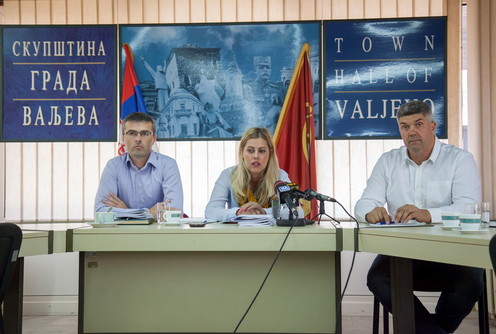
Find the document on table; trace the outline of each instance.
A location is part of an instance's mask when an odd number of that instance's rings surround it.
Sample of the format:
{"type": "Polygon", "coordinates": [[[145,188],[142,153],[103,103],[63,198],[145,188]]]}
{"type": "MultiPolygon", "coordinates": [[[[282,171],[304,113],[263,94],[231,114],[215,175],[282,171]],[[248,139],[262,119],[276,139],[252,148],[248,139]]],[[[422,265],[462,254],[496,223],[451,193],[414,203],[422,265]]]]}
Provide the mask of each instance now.
{"type": "Polygon", "coordinates": [[[400,223],[392,222],[388,224],[384,223],[380,223],[372,224],[367,223],[364,227],[377,228],[384,228],[403,227],[408,227],[423,226],[428,225],[424,222],[418,222],[414,220],[413,220],[406,223],[400,223]]]}
{"type": "Polygon", "coordinates": [[[153,217],[149,210],[145,208],[141,209],[133,209],[125,208],[127,209],[119,208],[111,208],[114,213],[114,219],[117,220],[131,219],[144,220],[153,219],[153,217]]]}
{"type": "Polygon", "coordinates": [[[243,215],[237,216],[231,219],[231,221],[236,223],[241,227],[268,227],[276,225],[276,221],[274,217],[271,215],[266,215],[268,214],[264,215],[243,215]]]}

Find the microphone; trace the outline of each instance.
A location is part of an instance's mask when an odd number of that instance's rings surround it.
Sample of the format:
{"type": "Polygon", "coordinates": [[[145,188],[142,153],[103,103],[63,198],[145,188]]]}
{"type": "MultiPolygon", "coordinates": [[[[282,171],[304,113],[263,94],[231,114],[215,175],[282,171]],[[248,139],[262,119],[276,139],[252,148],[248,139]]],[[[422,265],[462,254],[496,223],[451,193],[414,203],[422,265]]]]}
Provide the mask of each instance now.
{"type": "Polygon", "coordinates": [[[320,201],[324,201],[335,202],[337,201],[335,199],[331,197],[317,192],[311,189],[307,189],[306,191],[305,189],[305,194],[307,194],[308,199],[316,199],[320,201]]]}
{"type": "Polygon", "coordinates": [[[275,182],[274,187],[281,201],[284,201],[290,210],[292,212],[293,216],[298,217],[298,212],[293,202],[292,196],[292,192],[291,187],[285,182],[280,180],[275,182]]]}

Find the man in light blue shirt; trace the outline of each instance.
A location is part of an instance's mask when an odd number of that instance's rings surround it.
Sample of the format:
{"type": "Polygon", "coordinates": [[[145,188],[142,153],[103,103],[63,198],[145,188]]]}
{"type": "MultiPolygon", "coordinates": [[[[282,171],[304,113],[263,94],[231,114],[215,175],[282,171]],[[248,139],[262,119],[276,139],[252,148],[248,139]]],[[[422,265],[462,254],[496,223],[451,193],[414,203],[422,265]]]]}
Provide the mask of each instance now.
{"type": "Polygon", "coordinates": [[[176,161],[170,157],[153,151],[152,147],[156,140],[156,127],[153,119],[147,113],[135,112],[125,118],[122,125],[123,139],[127,151],[126,155],[115,157],[109,161],[103,171],[95,200],[95,212],[107,211],[109,207],[138,209],[147,208],[154,217],[156,217],[156,203],[168,200],[171,204],[171,208],[181,210],[183,206],[183,193],[180,175],[176,161]]]}
{"type": "MultiPolygon", "coordinates": [[[[405,146],[385,153],[381,157],[374,168],[362,196],[355,206],[355,215],[359,221],[372,223],[405,222],[412,220],[429,223],[441,221],[441,211],[462,212],[466,203],[477,203],[481,201],[481,182],[473,156],[467,151],[440,142],[435,135],[436,124],[429,106],[422,101],[411,101],[400,107],[397,115],[399,130],[405,146]]],[[[412,260],[414,290],[435,290],[441,292],[434,314],[430,314],[417,297],[414,296],[416,333],[442,334],[454,332],[461,322],[470,312],[481,294],[483,273],[482,269],[416,260],[412,260]]],[[[371,291],[391,313],[391,300],[389,256],[378,255],[369,270],[367,278],[367,285],[371,291]]]]}

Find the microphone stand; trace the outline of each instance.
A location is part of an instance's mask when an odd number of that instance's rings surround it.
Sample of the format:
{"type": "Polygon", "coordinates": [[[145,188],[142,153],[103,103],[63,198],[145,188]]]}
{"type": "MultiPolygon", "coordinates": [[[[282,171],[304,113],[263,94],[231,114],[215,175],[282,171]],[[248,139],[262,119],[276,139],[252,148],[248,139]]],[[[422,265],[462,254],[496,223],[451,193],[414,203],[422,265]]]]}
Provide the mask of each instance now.
{"type": "Polygon", "coordinates": [[[336,223],[339,225],[341,223],[334,218],[329,215],[325,212],[325,201],[321,199],[319,199],[319,213],[314,217],[311,219],[314,220],[318,217],[318,224],[320,225],[321,220],[324,215],[329,218],[330,218],[332,224],[336,227],[337,227],[335,223],[336,223]]]}
{"type": "MultiPolygon", "coordinates": [[[[289,214],[288,219],[277,219],[276,224],[278,226],[304,226],[310,223],[306,220],[307,219],[295,217],[297,218],[295,218],[291,210],[289,210],[289,214]]],[[[295,206],[297,207],[299,203],[297,197],[295,200],[295,206]]]]}

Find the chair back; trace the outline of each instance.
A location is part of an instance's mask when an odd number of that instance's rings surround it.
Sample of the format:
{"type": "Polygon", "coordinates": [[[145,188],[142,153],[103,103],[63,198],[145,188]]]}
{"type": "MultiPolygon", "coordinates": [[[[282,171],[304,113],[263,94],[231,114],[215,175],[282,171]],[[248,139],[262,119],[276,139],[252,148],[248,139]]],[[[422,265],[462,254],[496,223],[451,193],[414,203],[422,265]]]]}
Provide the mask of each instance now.
{"type": "Polygon", "coordinates": [[[489,245],[489,250],[490,258],[492,263],[493,269],[494,270],[496,271],[496,235],[494,235],[491,239],[489,245]]]}
{"type": "MultiPolygon", "coordinates": [[[[12,223],[0,223],[0,303],[3,303],[5,295],[10,286],[20,249],[22,240],[22,231],[20,227],[12,223]]],[[[3,315],[3,309],[0,313],[0,334],[5,334],[3,315]]]]}
{"type": "Polygon", "coordinates": [[[22,239],[22,232],[20,227],[12,223],[0,223],[0,303],[3,302],[6,291],[10,286],[14,270],[20,250],[22,239]]]}

